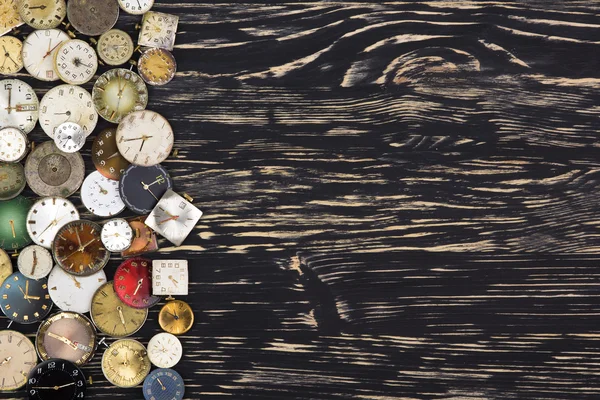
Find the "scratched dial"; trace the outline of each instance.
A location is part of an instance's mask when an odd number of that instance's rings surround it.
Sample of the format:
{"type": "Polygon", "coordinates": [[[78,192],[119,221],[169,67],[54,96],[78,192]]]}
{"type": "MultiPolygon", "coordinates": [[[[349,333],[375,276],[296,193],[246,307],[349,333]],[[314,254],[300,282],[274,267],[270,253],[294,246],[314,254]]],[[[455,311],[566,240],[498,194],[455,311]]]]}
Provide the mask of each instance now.
{"type": "Polygon", "coordinates": [[[53,139],[55,130],[60,124],[67,122],[73,122],[80,125],[86,137],[90,135],[96,126],[98,119],[98,115],[94,107],[90,93],[85,89],[79,86],[65,84],[52,88],[45,94],[40,103],[40,124],[45,133],[53,139]]]}
{"type": "Polygon", "coordinates": [[[23,43],[15,37],[11,36],[2,36],[0,39],[0,74],[15,74],[23,68],[22,51],[23,43]]]}
{"type": "Polygon", "coordinates": [[[69,36],[61,30],[57,29],[47,29],[45,30],[37,30],[31,33],[26,39],[23,44],[22,55],[23,61],[25,68],[29,74],[38,79],[44,81],[55,81],[60,79],[54,66],[54,56],[59,45],[63,42],[69,40],[69,36]]]}
{"type": "Polygon", "coordinates": [[[11,261],[10,257],[4,250],[0,249],[0,285],[3,283],[8,276],[12,275],[13,271],[12,261],[11,261]]]}
{"type": "Polygon", "coordinates": [[[142,111],[134,111],[121,121],[117,129],[117,145],[120,152],[124,158],[134,165],[147,166],[152,166],[160,163],[168,157],[172,149],[174,140],[173,131],[169,123],[164,117],[157,113],[149,110],[142,111]]]}
{"type": "Polygon", "coordinates": [[[49,292],[52,300],[61,310],[82,313],[89,312],[92,298],[97,289],[103,285],[107,281],[105,272],[102,270],[88,276],[75,276],[66,272],[57,266],[52,269],[48,279],[49,292]]]}
{"type": "Polygon", "coordinates": [[[116,68],[108,71],[101,75],[95,83],[92,93],[94,104],[100,116],[110,122],[118,123],[129,114],[134,111],[145,110],[148,100],[148,92],[146,86],[140,77],[135,73],[127,69],[121,68],[116,68]]]}
{"type": "Polygon", "coordinates": [[[112,66],[121,65],[127,62],[133,54],[134,50],[134,45],[130,36],[124,31],[117,29],[111,29],[102,35],[98,40],[97,49],[99,57],[107,64],[112,66]]]}
{"type": "Polygon", "coordinates": [[[28,140],[26,134],[17,128],[8,127],[0,130],[0,161],[9,162],[17,162],[23,159],[27,153],[28,149],[28,140]]]}
{"type": "Polygon", "coordinates": [[[12,29],[23,24],[23,22],[18,12],[18,0],[0,0],[0,35],[3,35],[8,32],[12,29]]]}
{"type": "Polygon", "coordinates": [[[17,260],[17,265],[20,272],[26,277],[32,279],[40,279],[47,276],[51,271],[54,264],[51,253],[46,249],[38,245],[31,245],[24,248],[20,253],[17,260]]]}
{"type": "Polygon", "coordinates": [[[33,241],[35,243],[49,250],[57,232],[63,226],[68,223],[79,219],[79,214],[75,206],[67,199],[60,197],[47,197],[38,200],[30,209],[27,215],[27,230],[33,241]]]}
{"type": "Polygon", "coordinates": [[[85,207],[94,214],[103,217],[117,215],[125,209],[125,205],[122,200],[119,193],[119,181],[112,180],[105,177],[97,171],[94,171],[86,178],[82,186],[81,193],[81,199],[85,207]]]}
{"type": "Polygon", "coordinates": [[[114,385],[120,387],[134,387],[142,383],[150,371],[151,364],[148,358],[146,349],[143,344],[135,340],[129,339],[121,339],[113,343],[105,352],[102,359],[102,370],[107,380],[114,385]]]}
{"type": "Polygon", "coordinates": [[[35,366],[37,362],[37,355],[33,343],[23,334],[19,332],[10,330],[2,330],[0,333],[0,391],[10,391],[18,389],[26,384],[28,374],[35,366]]]}
{"type": "Polygon", "coordinates": [[[103,333],[112,337],[125,337],[136,333],[144,324],[148,315],[148,309],[137,309],[128,306],[119,299],[114,289],[114,283],[110,281],[101,286],[92,297],[90,314],[97,328],[103,333]]]}
{"type": "Polygon", "coordinates": [[[18,79],[5,79],[0,82],[0,127],[17,127],[25,133],[31,132],[35,126],[38,120],[38,115],[39,103],[38,98],[32,87],[28,84],[18,79]]]}
{"type": "Polygon", "coordinates": [[[151,11],[145,13],[142,21],[142,25],[137,43],[142,46],[152,47],[165,49],[171,51],[174,46],[179,19],[176,15],[169,14],[151,11]]]}
{"type": "Polygon", "coordinates": [[[56,28],[66,16],[66,5],[65,0],[19,0],[19,13],[24,22],[36,29],[43,29],[56,28]]]}

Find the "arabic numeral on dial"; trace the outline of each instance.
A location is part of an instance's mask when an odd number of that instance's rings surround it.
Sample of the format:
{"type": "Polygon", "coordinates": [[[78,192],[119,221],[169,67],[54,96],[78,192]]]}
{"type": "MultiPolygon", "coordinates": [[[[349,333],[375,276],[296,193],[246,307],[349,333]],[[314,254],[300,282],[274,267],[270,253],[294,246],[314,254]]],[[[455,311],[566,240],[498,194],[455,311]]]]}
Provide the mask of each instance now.
{"type": "Polygon", "coordinates": [[[77,383],[77,387],[82,387],[84,384],[85,383],[81,380],[80,379],[77,383]]]}
{"type": "Polygon", "coordinates": [[[74,370],[72,374],[73,377],[75,377],[79,375],[79,371],[78,370],[74,370]]]}
{"type": "Polygon", "coordinates": [[[30,394],[31,396],[35,396],[37,392],[35,391],[37,390],[34,389],[30,390],[30,394]]]}
{"type": "Polygon", "coordinates": [[[84,398],[84,394],[85,393],[81,392],[77,395],[77,398],[84,398]]]}
{"type": "Polygon", "coordinates": [[[50,369],[54,369],[56,367],[56,363],[55,362],[51,362],[48,364],[48,368],[50,369]]]}
{"type": "Polygon", "coordinates": [[[36,378],[33,378],[29,379],[29,384],[35,384],[37,382],[36,378]]]}

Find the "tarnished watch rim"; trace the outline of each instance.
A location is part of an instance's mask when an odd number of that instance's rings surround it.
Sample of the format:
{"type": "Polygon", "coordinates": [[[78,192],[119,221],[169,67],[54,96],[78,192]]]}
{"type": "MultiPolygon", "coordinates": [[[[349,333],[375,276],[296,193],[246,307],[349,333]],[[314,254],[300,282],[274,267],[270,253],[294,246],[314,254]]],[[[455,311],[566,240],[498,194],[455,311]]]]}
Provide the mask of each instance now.
{"type": "Polygon", "coordinates": [[[104,7],[96,14],[105,15],[112,19],[108,20],[109,26],[99,26],[94,30],[89,25],[90,21],[99,21],[97,17],[84,8],[88,3],[88,0],[70,0],[67,5],[67,18],[73,27],[82,34],[90,36],[98,36],[114,27],[118,19],[120,12],[120,8],[115,0],[89,0],[90,3],[98,7],[104,7]],[[114,13],[114,19],[111,14],[114,13]]]}
{"type": "Polygon", "coordinates": [[[153,86],[162,86],[172,81],[176,74],[177,70],[177,62],[173,54],[169,50],[158,48],[149,48],[143,52],[138,61],[137,65],[139,74],[146,83],[153,86]],[[169,79],[157,81],[158,80],[152,80],[144,71],[141,67],[140,67],[145,59],[150,57],[152,53],[158,53],[158,52],[167,54],[173,62],[175,69],[169,79]]]}
{"type": "MultiPolygon", "coordinates": [[[[45,75],[38,76],[38,75],[29,70],[28,66],[25,64],[25,60],[23,60],[24,64],[24,67],[28,74],[38,80],[46,82],[55,82],[60,80],[60,79],[54,65],[51,66],[53,70],[55,78],[48,79],[45,75]]],[[[23,42],[23,48],[25,47],[26,43],[32,35],[49,30],[59,32],[59,37],[62,33],[66,39],[64,40],[69,40],[70,38],[66,33],[59,29],[53,28],[37,30],[28,35],[23,42]]],[[[38,99],[41,104],[41,99],[38,98],[38,99]]]]}
{"type": "Polygon", "coordinates": [[[182,335],[188,332],[193,326],[195,320],[195,316],[191,307],[187,302],[180,300],[174,300],[167,302],[160,310],[158,316],[158,320],[159,324],[164,331],[172,334],[176,336],[182,335]],[[173,303],[183,303],[191,310],[192,310],[191,316],[191,320],[189,326],[183,332],[175,333],[167,330],[167,329],[161,322],[161,315],[164,311],[166,314],[166,307],[173,303]]]}
{"type": "Polygon", "coordinates": [[[119,339],[111,344],[105,351],[103,355],[101,363],[102,371],[106,379],[112,384],[118,387],[127,388],[134,387],[142,383],[151,371],[152,365],[148,357],[146,347],[140,342],[136,340],[132,339],[119,339]],[[145,353],[144,357],[147,359],[147,367],[145,368],[146,372],[144,376],[140,379],[142,380],[134,381],[128,385],[122,385],[118,384],[110,378],[109,378],[105,368],[106,360],[111,355],[112,349],[122,342],[128,342],[132,343],[140,349],[142,349],[145,353]]]}
{"type": "Polygon", "coordinates": [[[97,53],[99,57],[102,61],[108,65],[113,66],[117,66],[125,64],[129,60],[130,60],[133,55],[135,47],[132,39],[130,35],[126,32],[122,30],[113,28],[103,33],[98,40],[97,45],[97,53]],[[129,46],[128,57],[121,62],[114,62],[107,58],[106,60],[103,56],[103,53],[99,50],[101,43],[106,40],[107,36],[112,33],[116,33],[121,34],[127,39],[129,46]]]}
{"type": "Polygon", "coordinates": [[[94,84],[91,95],[94,106],[98,114],[104,119],[110,122],[118,124],[127,116],[125,115],[121,115],[115,118],[111,118],[103,112],[103,109],[98,104],[102,99],[104,91],[99,89],[100,83],[105,84],[104,81],[108,82],[109,80],[108,76],[118,74],[121,72],[131,74],[132,80],[138,93],[138,100],[143,105],[139,106],[136,102],[132,110],[128,113],[145,110],[148,104],[148,91],[143,79],[136,73],[128,69],[122,68],[113,68],[100,75],[94,84]],[[139,81],[134,83],[133,79],[137,79],[139,81]]]}
{"type": "Polygon", "coordinates": [[[13,166],[20,170],[22,175],[22,184],[17,190],[16,194],[12,195],[8,197],[4,197],[0,196],[0,201],[10,200],[20,195],[23,191],[26,188],[27,184],[24,166],[20,163],[19,162],[15,163],[0,162],[0,167],[1,167],[3,163],[4,165],[9,166],[13,166]]]}
{"type": "Polygon", "coordinates": [[[0,162],[11,163],[17,163],[21,161],[26,157],[29,152],[28,150],[30,145],[30,142],[27,136],[27,133],[16,127],[5,127],[1,129],[0,128],[0,133],[2,133],[2,131],[9,130],[15,130],[20,133],[23,137],[25,141],[25,150],[23,154],[17,159],[13,160],[9,160],[1,158],[0,157],[0,162]]]}
{"type": "Polygon", "coordinates": [[[24,24],[25,24],[33,28],[38,30],[47,29],[51,29],[55,28],[61,24],[64,19],[66,15],[66,8],[67,6],[65,0],[57,0],[61,3],[60,5],[65,12],[59,16],[63,17],[58,21],[48,26],[46,25],[35,23],[26,22],[24,16],[23,17],[24,11],[24,5],[22,1],[18,1],[18,13],[24,24]]]}
{"type": "MultiPolygon", "coordinates": [[[[5,330],[0,330],[0,334],[10,334],[18,339],[20,339],[31,347],[27,350],[33,350],[35,353],[35,346],[33,342],[25,335],[21,332],[9,329],[3,329],[5,330]]],[[[2,392],[16,390],[21,388],[25,386],[28,380],[26,375],[22,384],[17,386],[9,387],[4,389],[0,389],[0,393],[2,392]]],[[[23,371],[27,373],[28,376],[29,372],[35,368],[35,361],[34,364],[29,371],[23,371]]]]}
{"type": "Polygon", "coordinates": [[[137,12],[132,12],[125,9],[122,5],[123,0],[118,0],[119,5],[122,10],[129,14],[134,15],[142,15],[149,11],[152,7],[154,4],[154,0],[151,0],[149,5],[147,8],[140,12],[136,11],[137,12]]]}

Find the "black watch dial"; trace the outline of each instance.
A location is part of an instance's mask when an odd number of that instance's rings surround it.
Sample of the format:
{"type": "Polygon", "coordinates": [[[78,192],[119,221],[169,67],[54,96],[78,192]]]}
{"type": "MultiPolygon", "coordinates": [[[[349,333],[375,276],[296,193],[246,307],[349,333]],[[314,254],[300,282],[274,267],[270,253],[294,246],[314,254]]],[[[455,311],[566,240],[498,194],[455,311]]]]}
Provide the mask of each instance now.
{"type": "Polygon", "coordinates": [[[85,377],[80,369],[73,363],[69,361],[61,359],[51,359],[37,365],[28,375],[27,390],[30,400],[72,400],[83,399],[85,395],[86,385],[85,377]]]}
{"type": "Polygon", "coordinates": [[[129,209],[139,214],[147,214],[151,212],[166,191],[172,188],[172,181],[166,169],[160,165],[145,167],[131,165],[125,170],[120,179],[120,184],[119,188],[121,197],[123,201],[129,209]]]}
{"type": "Polygon", "coordinates": [[[53,304],[48,292],[47,279],[43,278],[36,280],[27,278],[20,272],[15,272],[5,280],[0,288],[0,307],[3,313],[10,319],[18,323],[25,324],[32,324],[41,321],[50,311],[53,304]]]}

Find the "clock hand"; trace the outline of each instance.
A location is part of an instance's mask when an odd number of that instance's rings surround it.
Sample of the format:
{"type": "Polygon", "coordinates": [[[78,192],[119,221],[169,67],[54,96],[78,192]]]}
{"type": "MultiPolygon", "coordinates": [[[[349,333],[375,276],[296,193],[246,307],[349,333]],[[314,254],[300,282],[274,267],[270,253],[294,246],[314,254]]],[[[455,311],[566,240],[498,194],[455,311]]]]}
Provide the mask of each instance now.
{"type": "Polygon", "coordinates": [[[47,387],[43,387],[39,386],[34,388],[37,389],[41,389],[50,390],[48,389],[54,390],[58,390],[67,387],[72,386],[76,384],[76,382],[73,382],[59,386],[47,387]]]}
{"type": "Polygon", "coordinates": [[[166,389],[166,388],[160,380],[158,377],[157,380],[161,386],[162,390],[165,391],[166,389]]]}
{"type": "Polygon", "coordinates": [[[100,189],[100,193],[105,195],[108,194],[108,191],[103,188],[102,187],[98,182],[94,181],[96,184],[100,189]]]}
{"type": "Polygon", "coordinates": [[[29,9],[39,9],[44,10],[46,7],[46,5],[42,5],[38,6],[31,6],[27,8],[29,9]]]}
{"type": "Polygon", "coordinates": [[[8,91],[8,106],[7,110],[9,115],[12,109],[11,104],[11,102],[12,88],[9,88],[8,91]]]}
{"type": "Polygon", "coordinates": [[[122,307],[118,305],[117,310],[119,314],[119,317],[121,321],[122,325],[126,327],[126,324],[122,310],[122,307]]]}
{"type": "Polygon", "coordinates": [[[178,282],[179,281],[175,280],[171,275],[167,277],[176,285],[174,286],[178,286],[178,282]]]}
{"type": "Polygon", "coordinates": [[[26,280],[25,293],[24,293],[26,297],[28,296],[29,282],[29,280],[26,280]]]}
{"type": "Polygon", "coordinates": [[[92,239],[85,244],[80,248],[80,251],[83,252],[87,246],[88,246],[97,240],[97,239],[93,238],[95,239],[92,239]]]}
{"type": "Polygon", "coordinates": [[[33,264],[31,274],[33,277],[37,264],[37,256],[35,248],[34,247],[33,254],[33,264]]]}
{"type": "Polygon", "coordinates": [[[148,139],[154,137],[152,136],[148,136],[144,135],[142,136],[137,138],[133,138],[122,140],[126,142],[130,141],[139,140],[144,140],[144,141],[148,139]]]}
{"type": "Polygon", "coordinates": [[[14,61],[14,59],[9,55],[7,55],[8,59],[12,61],[15,66],[16,66],[20,65],[14,61]]]}
{"type": "Polygon", "coordinates": [[[144,184],[144,189],[146,189],[152,186],[157,183],[164,183],[165,180],[163,176],[161,175],[153,182],[149,184],[145,185],[144,184]]]}
{"type": "Polygon", "coordinates": [[[16,234],[14,225],[14,221],[12,220],[10,220],[9,223],[11,226],[11,227],[13,238],[16,238],[16,234]]]}
{"type": "Polygon", "coordinates": [[[21,291],[24,296],[24,300],[25,299],[30,303],[32,302],[30,301],[29,300],[29,299],[27,295],[23,290],[21,287],[22,286],[18,286],[20,291],[21,291]]]}
{"type": "Polygon", "coordinates": [[[139,182],[143,185],[144,189],[148,191],[158,202],[159,200],[150,189],[148,184],[147,186],[143,181],[139,182]]]}
{"type": "Polygon", "coordinates": [[[120,155],[120,153],[118,152],[116,152],[109,157],[106,159],[111,159],[115,157],[120,155]]]}
{"type": "Polygon", "coordinates": [[[141,287],[143,283],[144,278],[141,278],[138,282],[137,286],[133,294],[134,296],[138,294],[137,293],[141,287]]]}
{"type": "Polygon", "coordinates": [[[5,358],[0,364],[0,366],[4,365],[8,363],[9,363],[12,358],[13,357],[9,356],[5,358]]]}
{"type": "Polygon", "coordinates": [[[55,339],[60,341],[65,344],[66,344],[74,350],[78,350],[77,346],[69,339],[63,336],[58,335],[53,333],[54,332],[48,332],[48,336],[55,339]]]}
{"type": "Polygon", "coordinates": [[[80,289],[81,287],[81,285],[79,281],[77,281],[77,280],[74,276],[69,274],[69,275],[73,280],[75,284],[76,288],[80,289]]]}
{"type": "Polygon", "coordinates": [[[75,231],[79,246],[80,250],[82,246],[81,240],[77,229],[78,228],[75,228],[75,231]]]}
{"type": "Polygon", "coordinates": [[[177,321],[179,318],[176,314],[177,313],[172,313],[165,310],[166,313],[173,316],[177,321]]]}

